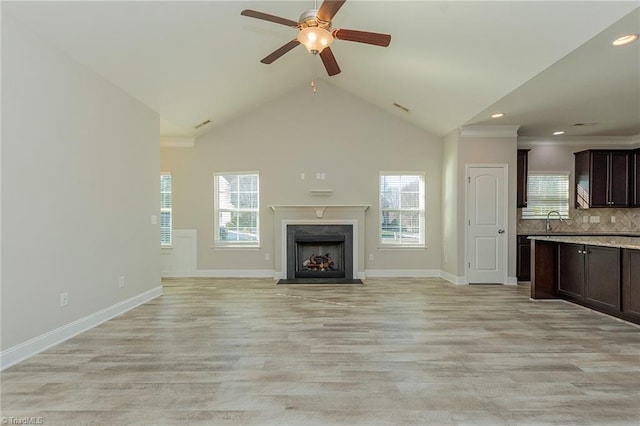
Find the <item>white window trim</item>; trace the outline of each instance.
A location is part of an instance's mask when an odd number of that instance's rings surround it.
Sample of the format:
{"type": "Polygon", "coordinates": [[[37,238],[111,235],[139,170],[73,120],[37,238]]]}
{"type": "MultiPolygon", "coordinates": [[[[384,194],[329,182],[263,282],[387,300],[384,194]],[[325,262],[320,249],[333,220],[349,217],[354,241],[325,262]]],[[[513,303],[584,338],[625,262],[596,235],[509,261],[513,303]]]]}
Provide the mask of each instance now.
{"type": "Polygon", "coordinates": [[[173,248],[173,180],[171,172],[161,171],[160,176],[171,176],[171,208],[164,208],[160,205],[160,218],[157,225],[161,225],[161,217],[163,212],[169,212],[170,214],[169,233],[170,231],[170,243],[166,244],[162,244],[162,239],[160,243],[162,249],[169,249],[173,248]]]}
{"type": "Polygon", "coordinates": [[[426,172],[422,171],[380,171],[377,184],[378,198],[378,204],[379,214],[377,222],[378,232],[378,249],[402,250],[411,249],[426,249],[426,172]],[[420,180],[420,188],[422,193],[420,198],[419,213],[419,243],[397,243],[383,242],[382,235],[382,225],[381,221],[383,209],[382,206],[382,200],[380,188],[380,181],[383,176],[400,176],[404,175],[419,176],[420,180]]]}
{"type": "MultiPolygon", "coordinates": [[[[258,171],[253,171],[237,172],[213,172],[213,204],[214,228],[213,249],[253,249],[260,248],[261,241],[260,230],[260,176],[258,171]],[[257,207],[256,225],[258,238],[257,241],[220,241],[220,231],[218,199],[217,177],[223,175],[257,175],[257,181],[258,192],[257,207]]],[[[254,209],[247,209],[244,211],[254,211],[254,209]]]]}

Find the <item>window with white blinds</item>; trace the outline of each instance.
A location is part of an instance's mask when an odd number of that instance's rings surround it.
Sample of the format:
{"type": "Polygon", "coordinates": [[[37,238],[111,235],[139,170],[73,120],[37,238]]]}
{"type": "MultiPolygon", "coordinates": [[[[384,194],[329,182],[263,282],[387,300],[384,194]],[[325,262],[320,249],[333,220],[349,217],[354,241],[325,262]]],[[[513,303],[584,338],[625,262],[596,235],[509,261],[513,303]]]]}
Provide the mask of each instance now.
{"type": "Polygon", "coordinates": [[[161,246],[172,246],[172,177],[170,173],[162,172],[160,176],[160,236],[161,246]]]}
{"type": "Polygon", "coordinates": [[[558,211],[563,219],[568,219],[569,215],[569,172],[546,173],[529,172],[527,180],[527,207],[522,209],[522,219],[546,219],[549,211],[558,211]]]}
{"type": "Polygon", "coordinates": [[[215,173],[214,178],[214,241],[217,246],[259,246],[259,178],[258,173],[215,173]]]}
{"type": "Polygon", "coordinates": [[[424,246],[425,232],[425,201],[424,174],[385,172],[380,174],[380,246],[394,247],[413,246],[424,246]]]}

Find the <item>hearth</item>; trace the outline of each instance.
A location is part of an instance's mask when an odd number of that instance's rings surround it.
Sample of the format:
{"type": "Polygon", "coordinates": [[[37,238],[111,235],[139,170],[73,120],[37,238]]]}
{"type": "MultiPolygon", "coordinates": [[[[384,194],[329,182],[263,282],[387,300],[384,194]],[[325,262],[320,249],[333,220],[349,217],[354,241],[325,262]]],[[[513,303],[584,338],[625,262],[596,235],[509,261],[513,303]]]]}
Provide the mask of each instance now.
{"type": "Polygon", "coordinates": [[[319,225],[287,225],[287,243],[286,250],[287,280],[307,280],[311,282],[325,282],[353,281],[353,225],[347,225],[318,224],[319,225]]]}

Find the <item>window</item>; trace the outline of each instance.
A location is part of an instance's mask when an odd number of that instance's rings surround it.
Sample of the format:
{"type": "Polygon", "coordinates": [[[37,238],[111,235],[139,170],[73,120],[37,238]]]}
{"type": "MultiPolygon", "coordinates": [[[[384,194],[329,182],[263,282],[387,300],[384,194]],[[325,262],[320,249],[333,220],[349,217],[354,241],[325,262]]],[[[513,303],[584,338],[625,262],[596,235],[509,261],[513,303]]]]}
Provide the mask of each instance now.
{"type": "Polygon", "coordinates": [[[568,219],[569,211],[569,172],[543,173],[529,172],[527,180],[527,207],[522,208],[522,219],[546,219],[547,215],[550,211],[558,211],[563,219],[568,219]]]}
{"type": "Polygon", "coordinates": [[[216,245],[227,246],[257,246],[259,242],[259,179],[257,173],[215,173],[214,178],[214,238],[216,245]]]}
{"type": "Polygon", "coordinates": [[[170,173],[162,172],[160,176],[160,238],[161,246],[172,246],[172,177],[170,173]]]}
{"type": "Polygon", "coordinates": [[[384,246],[423,246],[425,231],[425,202],[424,175],[412,173],[385,173],[380,173],[380,225],[380,244],[384,246]]]}

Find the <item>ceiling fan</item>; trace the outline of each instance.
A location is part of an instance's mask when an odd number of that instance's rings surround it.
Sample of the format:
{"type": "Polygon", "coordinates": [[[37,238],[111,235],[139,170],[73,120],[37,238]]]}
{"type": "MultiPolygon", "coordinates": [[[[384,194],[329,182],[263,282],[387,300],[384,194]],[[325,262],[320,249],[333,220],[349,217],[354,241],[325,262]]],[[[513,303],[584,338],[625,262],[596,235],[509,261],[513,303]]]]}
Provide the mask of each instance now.
{"type": "Polygon", "coordinates": [[[242,11],[241,15],[271,22],[295,28],[299,30],[296,38],[285,44],[261,60],[265,64],[270,64],[300,44],[304,45],[311,54],[319,54],[329,76],[335,75],[341,72],[330,46],[334,39],[356,42],[386,47],[390,44],[391,36],[387,34],[345,29],[333,29],[330,22],[346,0],[324,0],[318,9],[313,9],[303,12],[298,21],[288,19],[248,9],[242,11]]]}

